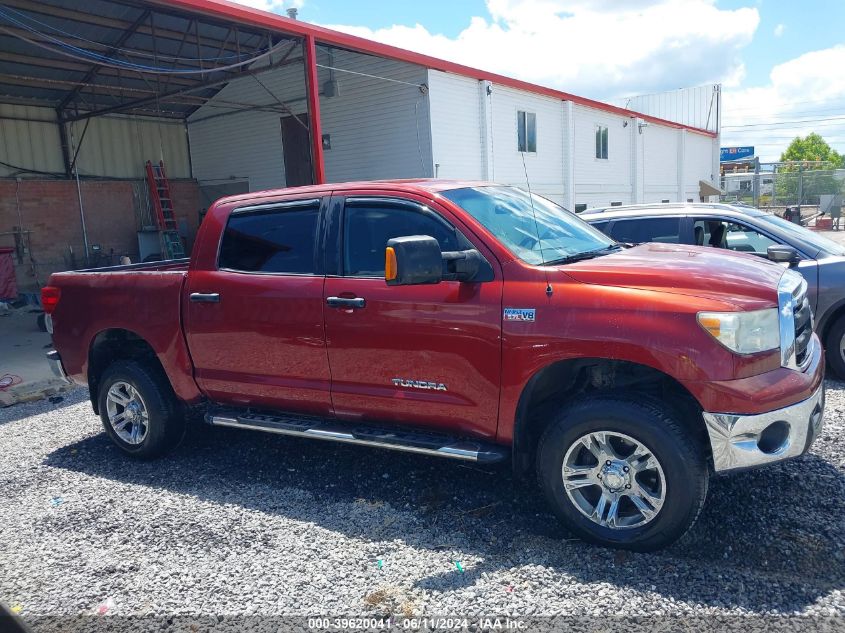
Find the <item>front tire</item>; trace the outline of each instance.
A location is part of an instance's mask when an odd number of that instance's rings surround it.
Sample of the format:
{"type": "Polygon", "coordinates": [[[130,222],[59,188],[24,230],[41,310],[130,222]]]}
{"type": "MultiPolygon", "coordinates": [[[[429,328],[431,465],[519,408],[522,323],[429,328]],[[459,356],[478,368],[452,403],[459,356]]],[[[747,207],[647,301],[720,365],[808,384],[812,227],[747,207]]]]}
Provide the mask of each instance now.
{"type": "Polygon", "coordinates": [[[827,359],[831,368],[839,380],[845,380],[845,315],[838,318],[831,326],[825,339],[824,344],[827,359]]]}
{"type": "Polygon", "coordinates": [[[185,419],[167,380],[157,368],[139,362],[122,360],[115,362],[107,368],[100,379],[98,400],[100,415],[106,432],[115,444],[126,454],[143,459],[155,458],[174,448],[182,439],[185,429],[185,419]]]}
{"type": "Polygon", "coordinates": [[[657,403],[628,397],[604,395],[584,398],[557,412],[541,438],[537,454],[538,479],[546,497],[556,515],[568,529],[583,539],[601,545],[638,551],[651,551],[667,546],[682,536],[694,523],[705,501],[709,475],[703,452],[685,428],[666,410],[657,403]]]}

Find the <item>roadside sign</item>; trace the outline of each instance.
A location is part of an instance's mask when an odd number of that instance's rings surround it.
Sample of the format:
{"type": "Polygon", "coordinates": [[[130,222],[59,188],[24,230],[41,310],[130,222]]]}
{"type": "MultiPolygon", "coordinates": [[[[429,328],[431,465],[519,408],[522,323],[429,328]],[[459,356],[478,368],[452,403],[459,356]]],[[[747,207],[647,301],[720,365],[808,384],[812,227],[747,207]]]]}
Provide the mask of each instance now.
{"type": "Polygon", "coordinates": [[[755,148],[752,146],[744,146],[742,147],[724,147],[720,148],[720,162],[740,160],[751,158],[755,155],[755,148]]]}

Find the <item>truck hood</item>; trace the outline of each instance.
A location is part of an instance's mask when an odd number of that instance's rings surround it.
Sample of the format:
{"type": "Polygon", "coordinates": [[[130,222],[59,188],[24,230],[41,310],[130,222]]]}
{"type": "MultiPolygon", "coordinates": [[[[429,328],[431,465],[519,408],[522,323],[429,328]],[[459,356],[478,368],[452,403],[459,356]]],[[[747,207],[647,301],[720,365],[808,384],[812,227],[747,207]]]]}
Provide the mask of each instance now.
{"type": "Polygon", "coordinates": [[[760,309],[777,305],[777,284],[784,272],[784,268],[753,255],[748,255],[706,247],[666,244],[648,243],[605,256],[561,266],[561,270],[578,282],[650,290],[713,299],[731,304],[742,310],[760,309]]]}

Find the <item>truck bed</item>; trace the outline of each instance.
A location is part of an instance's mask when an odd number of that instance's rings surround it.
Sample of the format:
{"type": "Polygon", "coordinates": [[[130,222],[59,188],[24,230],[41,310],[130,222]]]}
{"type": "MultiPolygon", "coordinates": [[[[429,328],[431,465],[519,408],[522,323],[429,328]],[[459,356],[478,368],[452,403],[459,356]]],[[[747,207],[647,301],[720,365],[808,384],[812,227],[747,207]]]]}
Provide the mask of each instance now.
{"type": "Polygon", "coordinates": [[[93,268],[75,270],[68,273],[105,273],[131,271],[144,272],[187,270],[190,260],[189,258],[182,258],[162,261],[140,263],[93,268]]]}
{"type": "Polygon", "coordinates": [[[51,276],[49,284],[59,288],[61,297],[52,315],[55,347],[62,350],[62,361],[67,372],[78,382],[86,383],[91,350],[100,337],[126,336],[139,338],[147,342],[160,361],[177,394],[188,402],[198,397],[182,327],[182,301],[189,259],[162,261],[56,273],[51,276]]]}

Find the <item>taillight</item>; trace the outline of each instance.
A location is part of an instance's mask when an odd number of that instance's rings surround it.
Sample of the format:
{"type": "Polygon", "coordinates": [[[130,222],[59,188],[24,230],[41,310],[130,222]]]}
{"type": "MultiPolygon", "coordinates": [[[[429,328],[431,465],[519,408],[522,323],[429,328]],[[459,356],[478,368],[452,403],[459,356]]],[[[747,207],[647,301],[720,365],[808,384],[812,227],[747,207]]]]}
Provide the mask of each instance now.
{"type": "Polygon", "coordinates": [[[60,288],[51,286],[41,288],[41,301],[43,309],[46,314],[52,314],[58,304],[61,293],[60,288]]]}

